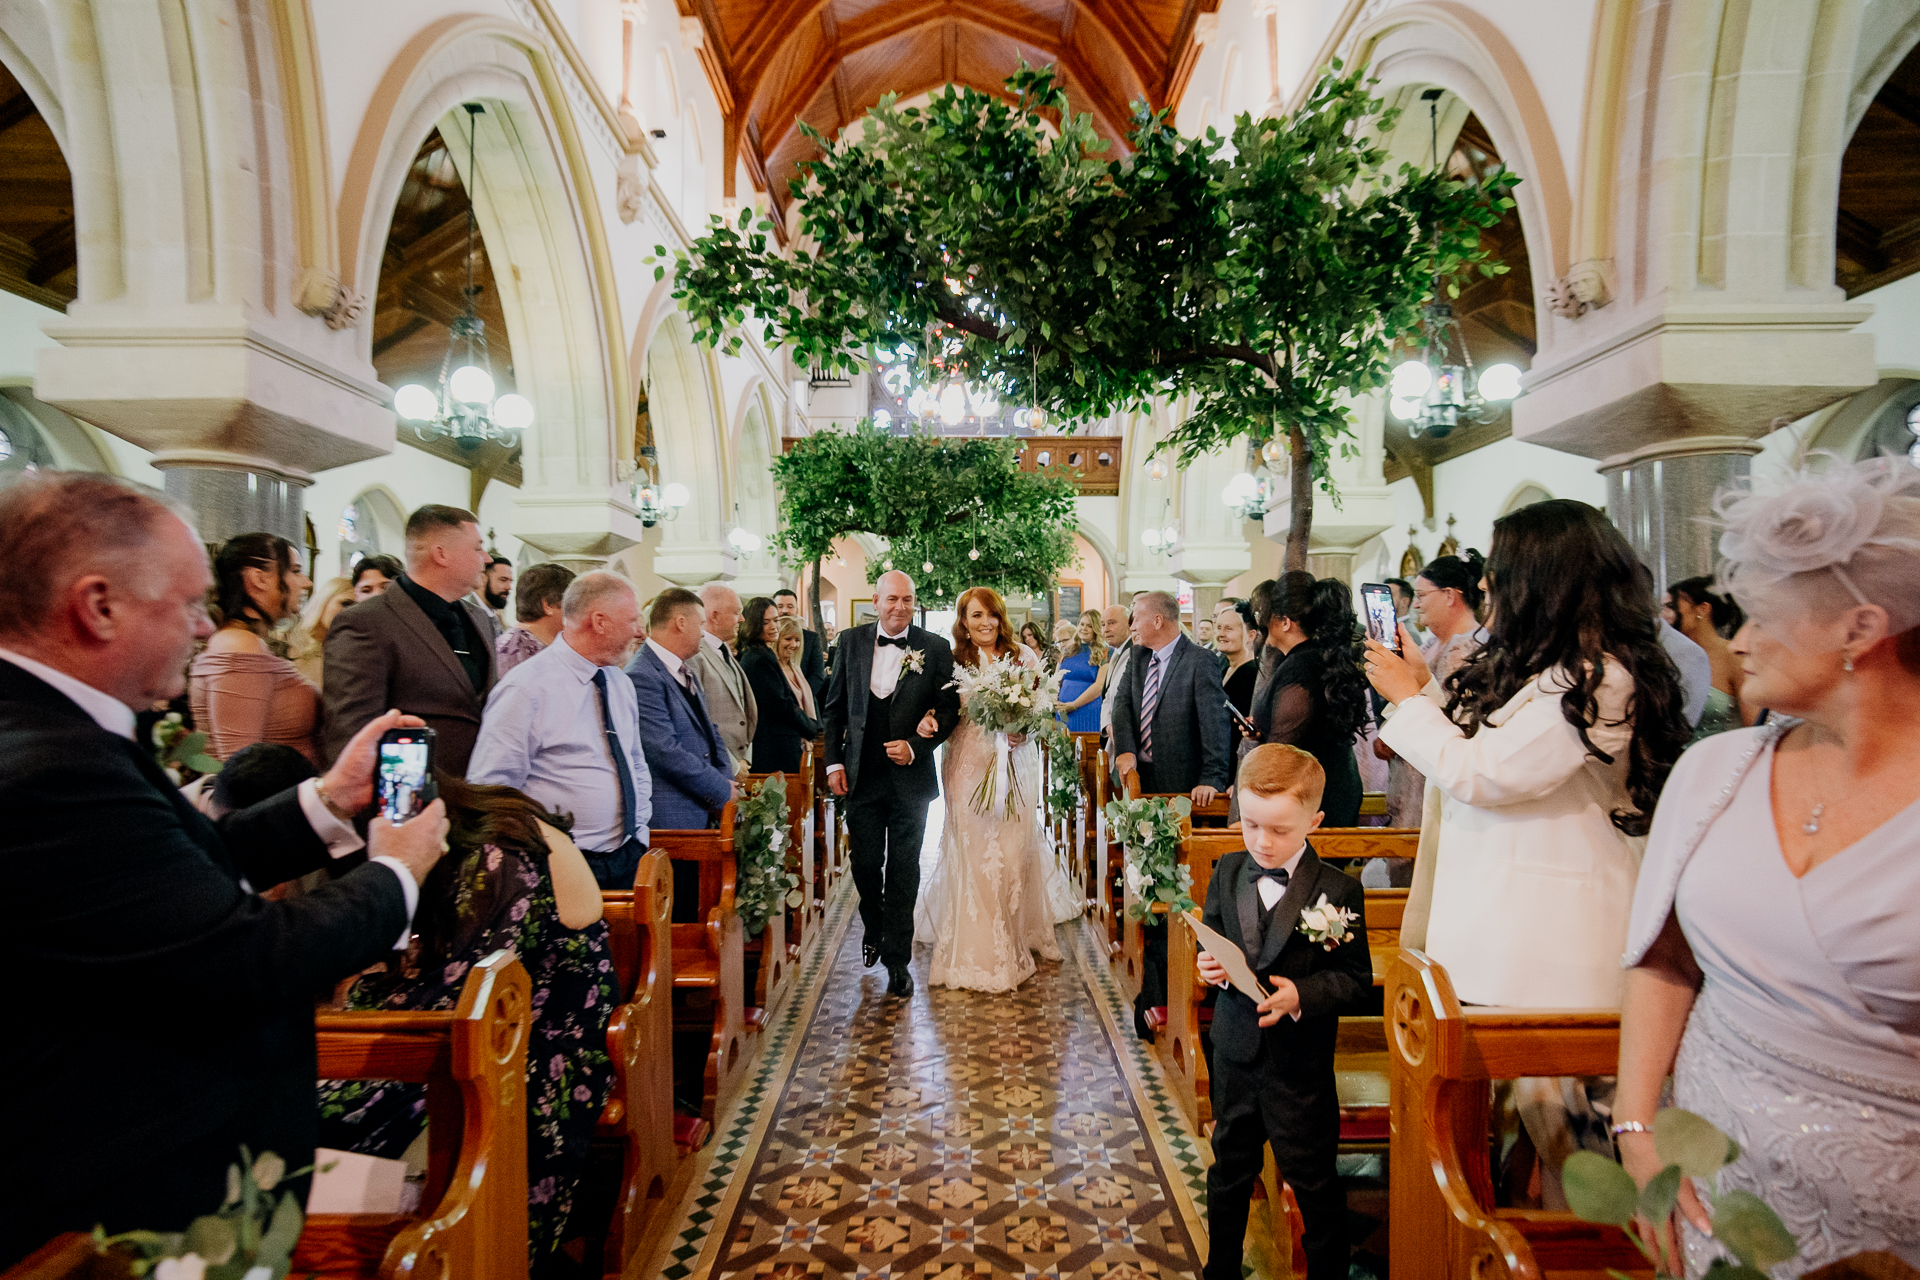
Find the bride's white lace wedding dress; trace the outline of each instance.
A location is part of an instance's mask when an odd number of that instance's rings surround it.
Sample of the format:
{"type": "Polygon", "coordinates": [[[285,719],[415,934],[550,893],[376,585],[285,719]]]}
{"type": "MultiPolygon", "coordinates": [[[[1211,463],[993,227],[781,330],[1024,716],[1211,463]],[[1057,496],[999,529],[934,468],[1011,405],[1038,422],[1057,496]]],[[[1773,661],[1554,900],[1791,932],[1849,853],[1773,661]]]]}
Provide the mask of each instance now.
{"type": "MultiPolygon", "coordinates": [[[[1039,748],[1032,740],[1011,751],[1011,767],[1022,803],[1015,818],[975,813],[969,799],[985,771],[995,768],[996,738],[964,718],[944,748],[942,781],[945,815],[938,860],[915,906],[915,942],[932,943],[929,984],[991,992],[1011,991],[1036,971],[1035,953],[1055,962],[1063,957],[1054,937],[1054,924],[1080,915],[1081,903],[1044,836],[1038,806],[1042,798],[1039,748]]],[[[1024,665],[1037,665],[1037,658],[1023,646],[1019,658],[1024,665]]]]}

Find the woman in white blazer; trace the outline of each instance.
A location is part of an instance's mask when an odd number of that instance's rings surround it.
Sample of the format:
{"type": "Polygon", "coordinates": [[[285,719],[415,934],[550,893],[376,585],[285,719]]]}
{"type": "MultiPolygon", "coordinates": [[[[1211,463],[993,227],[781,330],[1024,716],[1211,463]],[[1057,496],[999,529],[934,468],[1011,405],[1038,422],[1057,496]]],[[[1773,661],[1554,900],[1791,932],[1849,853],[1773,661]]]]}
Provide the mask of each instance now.
{"type": "Polygon", "coordinates": [[[1619,1007],[1624,980],[1621,964],[1643,840],[1661,787],[1689,738],[1678,674],[1658,642],[1655,602],[1637,583],[1635,555],[1603,513],[1581,502],[1554,499],[1522,508],[1496,522],[1485,579],[1492,610],[1487,645],[1441,685],[1433,680],[1403,629],[1401,657],[1377,642],[1368,642],[1368,675],[1378,693],[1398,706],[1379,736],[1434,785],[1443,797],[1425,951],[1446,968],[1463,1003],[1529,1007],[1619,1007]]]}

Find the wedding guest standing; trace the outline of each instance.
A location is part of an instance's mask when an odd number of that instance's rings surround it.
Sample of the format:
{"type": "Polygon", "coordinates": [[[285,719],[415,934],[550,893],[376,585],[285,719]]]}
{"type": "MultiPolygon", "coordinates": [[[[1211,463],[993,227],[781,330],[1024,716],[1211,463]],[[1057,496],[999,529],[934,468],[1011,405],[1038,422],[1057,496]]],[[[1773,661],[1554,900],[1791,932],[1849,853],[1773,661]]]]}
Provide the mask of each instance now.
{"type": "MultiPolygon", "coordinates": [[[[688,661],[689,668],[702,685],[709,713],[727,750],[742,773],[752,767],[752,746],[758,719],[758,707],[734,650],[744,613],[740,597],[730,586],[718,581],[706,584],[699,593],[706,613],[701,649],[688,661]]],[[[772,600],[757,596],[754,602],[772,611],[772,600]]]]}
{"type": "Polygon", "coordinates": [[[642,746],[652,781],[652,823],[657,828],[674,830],[707,828],[740,790],[732,780],[736,770],[707,709],[704,692],[689,662],[703,645],[704,608],[698,595],[676,586],[656,595],[647,613],[648,638],[626,669],[636,694],[642,746]]]}
{"type": "Polygon", "coordinates": [[[1056,668],[1059,660],[1059,654],[1051,641],[1047,639],[1043,625],[1039,622],[1030,619],[1022,623],[1019,633],[1019,641],[1033,651],[1041,660],[1045,668],[1050,672],[1056,668]]]}
{"type": "MultiPolygon", "coordinates": [[[[1470,548],[1463,555],[1443,556],[1427,565],[1415,580],[1413,595],[1415,615],[1431,637],[1420,650],[1433,678],[1443,684],[1456,668],[1485,643],[1487,635],[1478,618],[1484,597],[1485,560],[1477,550],[1470,548]]],[[[1389,761],[1389,782],[1386,796],[1389,827],[1421,827],[1425,790],[1425,777],[1383,743],[1376,740],[1376,754],[1389,761]]]]}
{"type": "MultiPolygon", "coordinates": [[[[824,695],[827,678],[825,662],[825,647],[833,641],[830,630],[824,645],[820,635],[800,622],[803,629],[803,649],[801,669],[811,687],[816,705],[824,695]]],[[[774,592],[773,598],[781,616],[801,620],[801,612],[797,593],[787,587],[774,592]]]]}
{"type": "Polygon", "coordinates": [[[519,578],[514,589],[517,626],[504,632],[494,643],[498,676],[503,678],[518,665],[550,646],[563,629],[563,597],[575,578],[572,571],[559,564],[547,562],[531,566],[519,578]]]}
{"type": "Polygon", "coordinates": [[[1741,702],[1745,676],[1741,663],[1727,640],[1738,628],[1742,619],[1740,608],[1727,597],[1714,591],[1711,576],[1697,576],[1670,585],[1663,613],[1665,620],[1707,655],[1711,676],[1711,688],[1695,734],[1696,740],[1747,723],[1755,713],[1741,702]]]}
{"type": "Polygon", "coordinates": [[[1103,673],[1109,662],[1109,652],[1101,637],[1100,629],[1101,613],[1096,610],[1086,610],[1075,629],[1071,644],[1062,650],[1058,666],[1063,678],[1057,695],[1068,731],[1079,733],[1098,732],[1101,727],[1103,673]]]}
{"type": "MultiPolygon", "coordinates": [[[[1856,1254],[1885,1249],[1914,1265],[1920,1258],[1920,950],[1920,694],[1920,475],[1902,458],[1882,458],[1817,475],[1801,472],[1770,489],[1722,494],[1721,578],[1750,615],[1731,645],[1744,670],[1746,698],[1790,718],[1700,741],[1678,763],[1657,809],[1633,904],[1613,1127],[1624,1165],[1643,1186],[1661,1167],[1649,1131],[1670,1074],[1675,1105],[1704,1116],[1738,1143],[1738,1158],[1718,1175],[1719,1190],[1757,1193],[1797,1237],[1799,1254],[1770,1273],[1789,1278],[1856,1254]]],[[[1715,1253],[1695,1185],[1686,1184],[1680,1205],[1689,1274],[1700,1274],[1715,1253]]]]}
{"type": "Polygon", "coordinates": [[[1229,720],[1218,668],[1212,656],[1181,632],[1177,600],[1169,593],[1155,591],[1135,597],[1134,610],[1140,638],[1139,650],[1125,675],[1115,702],[1112,727],[1116,770],[1122,777],[1138,768],[1143,793],[1186,793],[1196,805],[1207,805],[1230,785],[1232,752],[1229,720]]]}
{"type": "Polygon", "coordinates": [[[294,614],[311,583],[298,566],[298,552],[288,540],[267,533],[249,533],[228,540],[215,558],[215,618],[219,625],[189,669],[189,689],[195,726],[208,734],[208,752],[222,761],[245,746],[265,741],[291,746],[316,763],[320,762],[320,695],[288,659],[273,651],[272,629],[294,614]]]}
{"type": "Polygon", "coordinates": [[[1362,787],[1353,745],[1371,718],[1355,646],[1356,623],[1347,586],[1333,579],[1317,580],[1304,571],[1291,571],[1255,590],[1253,611],[1279,661],[1257,682],[1251,704],[1254,738],[1242,737],[1242,755],[1259,743],[1286,743],[1305,749],[1319,761],[1326,778],[1321,807],[1328,827],[1349,827],[1357,823],[1362,787]]]}
{"type": "Polygon", "coordinates": [[[350,576],[353,584],[353,595],[356,602],[364,600],[383,594],[392,583],[399,580],[404,572],[401,562],[395,557],[383,554],[366,555],[354,563],[350,576]]]}
{"type": "Polygon", "coordinates": [[[740,666],[747,677],[759,714],[753,745],[755,772],[763,773],[780,772],[791,775],[799,769],[804,746],[819,737],[821,724],[811,685],[801,673],[799,664],[804,660],[804,629],[797,618],[785,617],[770,609],[761,611],[757,634],[754,629],[756,610],[750,607],[741,645],[740,666]]]}
{"type": "Polygon", "coordinates": [[[1246,605],[1237,602],[1228,608],[1217,610],[1214,616],[1214,627],[1217,650],[1227,663],[1223,684],[1227,700],[1241,716],[1249,718],[1258,674],[1258,667],[1251,642],[1253,627],[1252,610],[1246,605]]]}
{"type": "Polygon", "coordinates": [[[289,637],[289,655],[300,675],[317,689],[321,688],[324,672],[324,643],[326,634],[340,611],[353,601],[352,583],[347,577],[337,577],[315,586],[289,637]]]}
{"type": "Polygon", "coordinates": [[[1129,607],[1114,605],[1100,613],[1100,635],[1107,648],[1109,660],[1100,667],[1097,696],[1101,701],[1100,730],[1108,735],[1108,747],[1112,749],[1111,732],[1114,704],[1131,658],[1137,647],[1133,641],[1133,613],[1129,607]]]}

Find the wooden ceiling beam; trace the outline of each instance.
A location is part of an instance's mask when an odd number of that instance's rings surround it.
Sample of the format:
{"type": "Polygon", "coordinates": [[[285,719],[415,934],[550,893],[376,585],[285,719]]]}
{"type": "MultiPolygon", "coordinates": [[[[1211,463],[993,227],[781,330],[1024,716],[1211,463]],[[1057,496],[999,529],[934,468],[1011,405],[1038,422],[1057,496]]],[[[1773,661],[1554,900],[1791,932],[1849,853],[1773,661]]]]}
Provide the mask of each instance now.
{"type": "Polygon", "coordinates": [[[1132,0],[1073,0],[1111,39],[1135,74],[1150,101],[1156,97],[1166,79],[1170,51],[1159,40],[1132,0]]]}
{"type": "Polygon", "coordinates": [[[38,115],[38,111],[30,96],[23,91],[0,104],[0,133],[4,133],[28,119],[38,115]]]}
{"type": "Polygon", "coordinates": [[[1920,98],[1903,90],[1890,80],[1881,87],[1874,100],[1875,104],[1885,109],[1911,125],[1920,126],[1920,98]]]}

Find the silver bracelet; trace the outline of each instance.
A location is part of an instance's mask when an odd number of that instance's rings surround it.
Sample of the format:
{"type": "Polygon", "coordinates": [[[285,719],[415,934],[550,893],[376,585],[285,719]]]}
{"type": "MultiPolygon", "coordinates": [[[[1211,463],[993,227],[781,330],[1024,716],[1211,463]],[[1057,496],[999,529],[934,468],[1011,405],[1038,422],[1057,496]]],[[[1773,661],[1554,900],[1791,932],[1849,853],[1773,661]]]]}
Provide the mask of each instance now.
{"type": "Polygon", "coordinates": [[[1612,1135],[1616,1137],[1628,1133],[1652,1133],[1651,1126],[1637,1121],[1626,1121],[1612,1125],[1610,1131],[1612,1135]]]}

